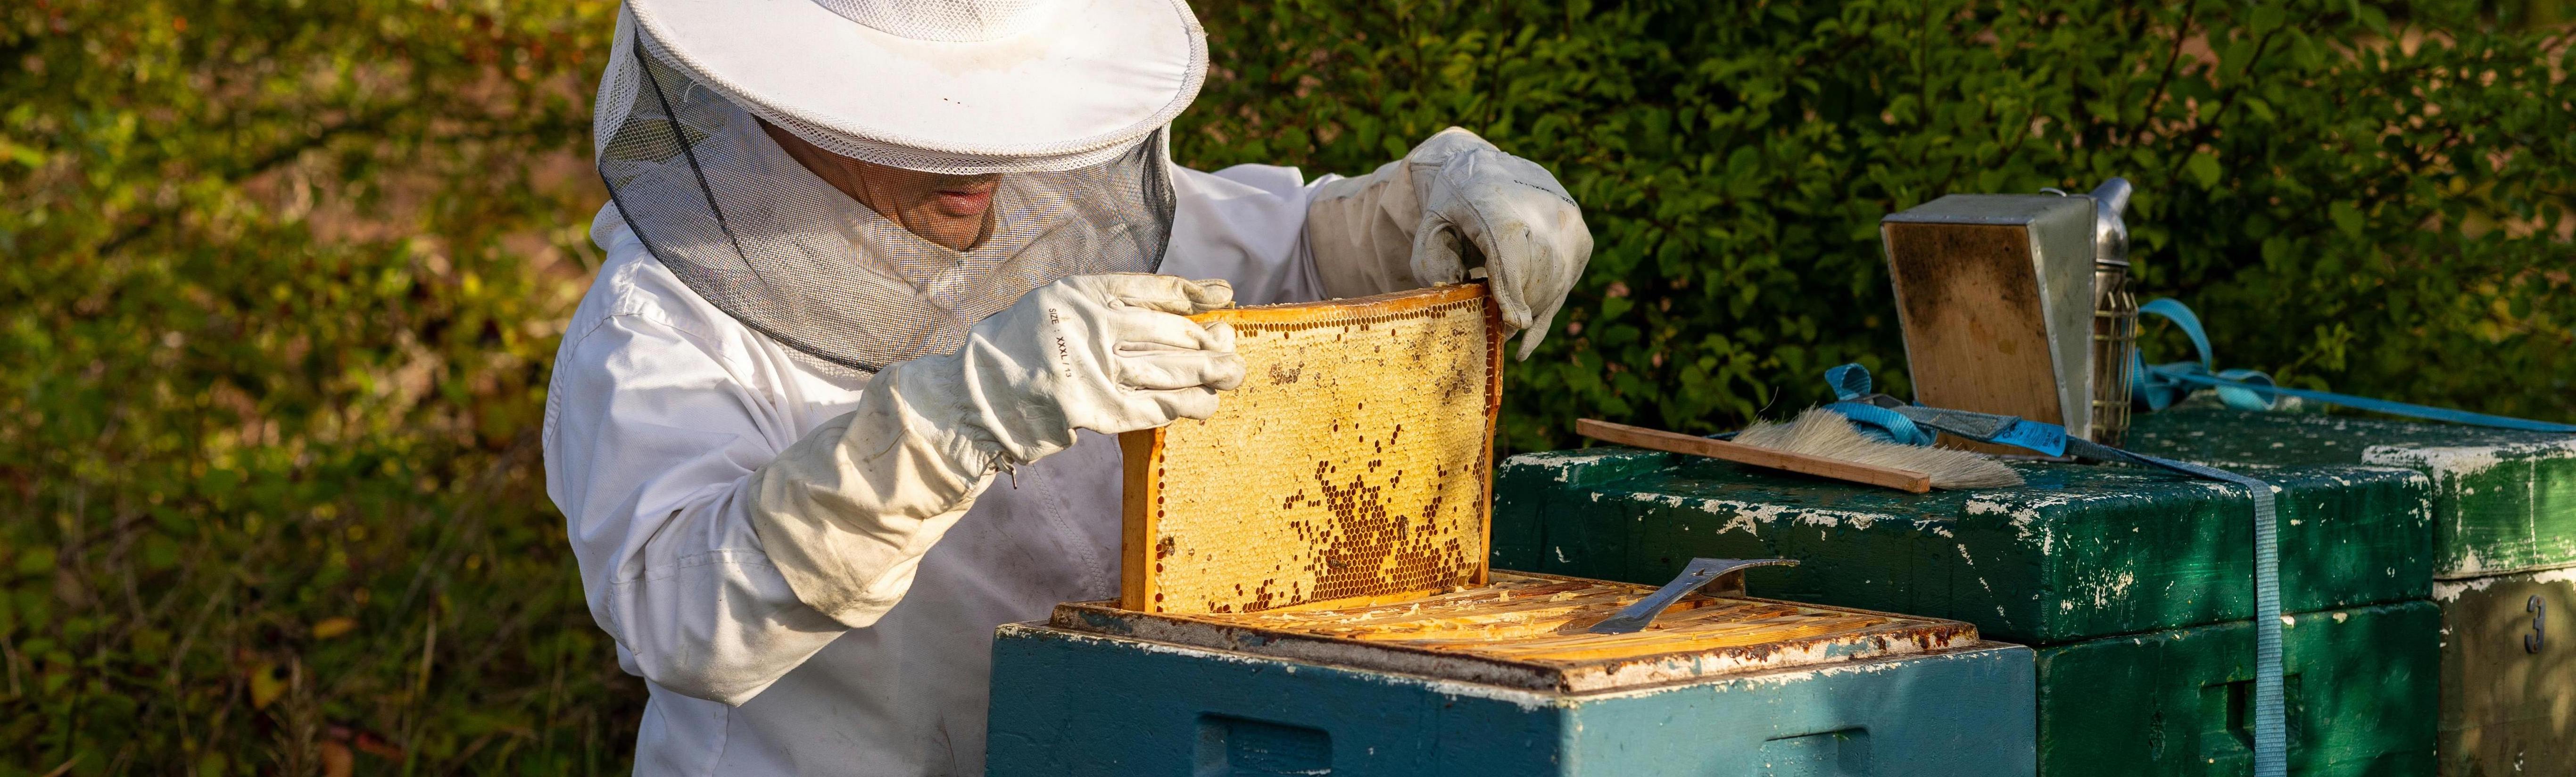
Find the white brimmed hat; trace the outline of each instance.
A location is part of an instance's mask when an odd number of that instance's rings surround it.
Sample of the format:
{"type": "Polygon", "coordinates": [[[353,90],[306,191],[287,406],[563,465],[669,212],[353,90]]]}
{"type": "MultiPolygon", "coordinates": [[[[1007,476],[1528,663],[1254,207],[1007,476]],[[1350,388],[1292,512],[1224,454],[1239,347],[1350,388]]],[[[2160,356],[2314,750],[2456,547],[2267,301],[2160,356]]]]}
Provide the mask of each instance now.
{"type": "Polygon", "coordinates": [[[913,169],[963,173],[1074,169],[1108,160],[1167,124],[1198,94],[1208,65],[1204,32],[1183,0],[626,0],[643,49],[744,109],[816,145],[842,156],[913,169]]]}

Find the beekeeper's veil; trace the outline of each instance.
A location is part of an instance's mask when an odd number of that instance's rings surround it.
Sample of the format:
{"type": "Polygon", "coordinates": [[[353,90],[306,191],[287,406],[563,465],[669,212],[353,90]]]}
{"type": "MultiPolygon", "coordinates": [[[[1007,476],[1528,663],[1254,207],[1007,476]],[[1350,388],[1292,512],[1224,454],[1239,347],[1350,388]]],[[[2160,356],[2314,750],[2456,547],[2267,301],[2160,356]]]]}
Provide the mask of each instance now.
{"type": "Polygon", "coordinates": [[[594,127],[598,167],[623,218],[654,257],[714,306],[820,364],[860,371],[960,347],[966,328],[1038,286],[1069,275],[1158,268],[1175,209],[1168,171],[1167,126],[1200,88],[1206,64],[1204,33],[1182,0],[628,0],[618,20],[615,49],[600,88],[594,127]],[[1000,173],[982,242],[960,252],[918,237],[807,171],[764,133],[762,119],[828,152],[871,163],[934,173],[1000,173]]]}

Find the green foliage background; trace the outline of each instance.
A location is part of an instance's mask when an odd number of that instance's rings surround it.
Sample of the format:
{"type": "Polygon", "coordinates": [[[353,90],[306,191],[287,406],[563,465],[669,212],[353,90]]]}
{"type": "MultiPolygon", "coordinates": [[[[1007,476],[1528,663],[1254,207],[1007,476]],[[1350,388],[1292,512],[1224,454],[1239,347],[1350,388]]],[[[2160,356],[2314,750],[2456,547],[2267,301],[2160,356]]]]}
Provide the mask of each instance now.
{"type": "MultiPolygon", "coordinates": [[[[1787,411],[1824,398],[1822,369],[1858,360],[1905,396],[1901,346],[1875,233],[1879,217],[1952,192],[2080,191],[2118,175],[2140,187],[2129,218],[2144,292],[2179,297],[2204,315],[2222,365],[2264,368],[2288,383],[2563,420],[2576,412],[2570,209],[2576,209],[2576,60],[2563,27],[2498,25],[2472,4],[1860,2],[1764,3],[1377,4],[1355,13],[1324,3],[1233,4],[1204,10],[1221,69],[1183,125],[1179,155],[1205,165],[1267,161],[1342,173],[1367,170],[1431,131],[1458,123],[1555,170],[1582,204],[1598,240],[1591,273],[1567,309],[1561,338],[1510,376],[1506,447],[1523,450],[1570,446],[1569,419],[1585,413],[1698,432],[1734,428],[1760,408],[1787,411]]],[[[2156,331],[2149,356],[2187,359],[2187,342],[2156,331]]]]}
{"type": "MultiPolygon", "coordinates": [[[[615,6],[598,0],[169,0],[146,3],[26,0],[0,14],[0,531],[0,774],[622,773],[641,695],[583,609],[560,519],[544,496],[534,441],[554,339],[598,258],[583,233],[601,192],[587,167],[587,102],[615,6]]],[[[2576,220],[2576,64],[2559,4],[2378,3],[1554,2],[1325,2],[1200,3],[1218,70],[1177,135],[1186,164],[1295,163],[1311,174],[1367,171],[1443,125],[1462,124],[1559,172],[1586,207],[1600,250],[1548,347],[1512,369],[1508,447],[1561,447],[1577,414],[1708,431],[1815,401],[1822,368],[1857,359],[1903,391],[1901,354],[1875,243],[1876,218],[1949,192],[2019,192],[2130,177],[2144,288],[2191,302],[2214,326],[2222,366],[2262,367],[2298,384],[2562,420],[2576,418],[2576,220]]],[[[2148,348],[2180,359],[2182,342],[2158,331],[2148,348]]]]}

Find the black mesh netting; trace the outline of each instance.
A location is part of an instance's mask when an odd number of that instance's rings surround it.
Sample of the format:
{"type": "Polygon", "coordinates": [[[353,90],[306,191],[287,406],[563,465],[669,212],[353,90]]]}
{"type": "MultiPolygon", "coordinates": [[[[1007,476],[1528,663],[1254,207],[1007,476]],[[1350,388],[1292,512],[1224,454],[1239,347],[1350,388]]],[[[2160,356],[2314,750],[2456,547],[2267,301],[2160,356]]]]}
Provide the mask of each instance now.
{"type": "Polygon", "coordinates": [[[957,350],[969,325],[1009,305],[1032,288],[1072,275],[1156,270],[1167,242],[1174,208],[1160,132],[1099,163],[1071,170],[1000,173],[983,241],[962,252],[919,238],[809,172],[768,137],[752,114],[649,53],[645,42],[621,33],[621,61],[604,75],[597,130],[598,168],[627,223],[655,258],[715,307],[809,358],[868,373],[896,361],[957,350]]]}

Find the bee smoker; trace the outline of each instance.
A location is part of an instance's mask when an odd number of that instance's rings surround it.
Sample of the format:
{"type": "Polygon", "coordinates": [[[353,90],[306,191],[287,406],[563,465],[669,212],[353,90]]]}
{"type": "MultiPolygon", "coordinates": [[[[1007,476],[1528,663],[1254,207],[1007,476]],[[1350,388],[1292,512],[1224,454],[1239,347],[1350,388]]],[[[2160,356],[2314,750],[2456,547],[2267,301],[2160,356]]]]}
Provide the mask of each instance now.
{"type": "Polygon", "coordinates": [[[2132,374],[2139,314],[2138,303],[2130,285],[2129,238],[2122,214],[2134,189],[2124,178],[2113,177],[2090,192],[2095,208],[2093,252],[2094,300],[2090,438],[2096,443],[2116,447],[2122,443],[2130,422],[2132,374]]]}
{"type": "MultiPolygon", "coordinates": [[[[2050,421],[2112,446],[2121,441],[2128,427],[2131,364],[2137,326],[2137,302],[2130,289],[2127,232],[2122,216],[2133,188],[2116,177],[2088,194],[1950,195],[1884,218],[1880,226],[1917,402],[1932,406],[2050,421]]],[[[1987,451],[1991,446],[1944,437],[1944,444],[1987,451]]]]}

